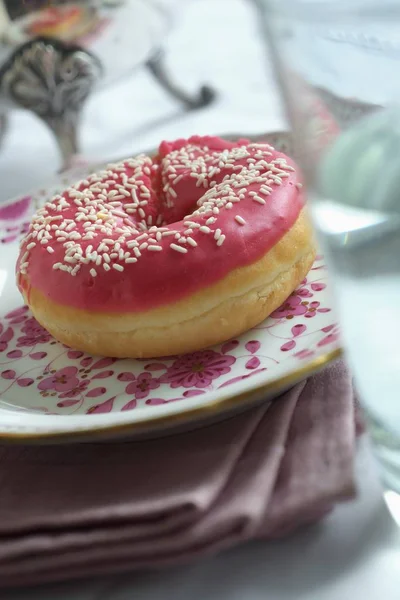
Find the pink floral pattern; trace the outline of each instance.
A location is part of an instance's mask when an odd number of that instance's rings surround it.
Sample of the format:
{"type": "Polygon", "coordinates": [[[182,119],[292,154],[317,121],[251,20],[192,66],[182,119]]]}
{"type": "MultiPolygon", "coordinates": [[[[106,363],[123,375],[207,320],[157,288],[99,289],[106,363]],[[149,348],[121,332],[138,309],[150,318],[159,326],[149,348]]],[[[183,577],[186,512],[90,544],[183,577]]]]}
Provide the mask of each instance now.
{"type": "Polygon", "coordinates": [[[171,388],[176,388],[180,387],[189,388],[206,388],[210,386],[213,380],[231,371],[230,366],[236,362],[235,357],[218,353],[213,350],[205,350],[181,356],[174,361],[165,374],[160,379],[161,382],[170,384],[171,388]]]}
{"type": "Polygon", "coordinates": [[[0,245],[10,243],[20,239],[20,237],[28,231],[29,223],[29,218],[33,212],[31,196],[27,196],[5,205],[0,205],[0,245]]]}
{"type": "Polygon", "coordinates": [[[159,379],[153,378],[149,372],[142,373],[130,383],[127,386],[125,392],[130,395],[132,395],[137,399],[142,399],[148,396],[151,391],[158,388],[160,385],[159,379]]]}
{"type": "Polygon", "coordinates": [[[75,367],[65,367],[58,371],[54,371],[52,375],[41,380],[38,386],[39,389],[45,392],[49,390],[54,390],[57,392],[68,392],[73,389],[78,385],[79,385],[79,381],[76,375],[79,370],[75,367]]]}
{"type": "Polygon", "coordinates": [[[49,414],[96,414],[114,411],[131,411],[139,408],[156,411],[158,406],[180,401],[183,406],[217,389],[222,389],[253,377],[274,377],[288,361],[309,361],[319,353],[337,347],[339,342],[339,328],[332,318],[326,269],[322,257],[318,258],[308,276],[280,308],[275,311],[268,320],[239,338],[224,343],[217,347],[180,356],[137,361],[119,360],[109,357],[97,358],[61,345],[32,317],[27,307],[17,307],[0,318],[0,398],[11,404],[21,404],[21,396],[28,407],[49,414]],[[29,387],[29,394],[23,396],[17,391],[29,387]]]}
{"type": "Polygon", "coordinates": [[[17,347],[25,347],[34,346],[37,344],[42,344],[48,342],[52,339],[50,334],[32,317],[25,321],[24,325],[20,330],[25,334],[17,339],[17,347]]]}
{"type": "Polygon", "coordinates": [[[307,308],[300,295],[294,292],[285,302],[285,303],[271,314],[271,318],[276,319],[286,318],[287,319],[292,319],[296,316],[303,315],[307,312],[307,308]]]}
{"type": "MultiPolygon", "coordinates": [[[[104,357],[93,357],[59,344],[32,316],[27,307],[12,306],[8,300],[7,292],[0,297],[0,399],[16,407],[53,415],[98,414],[119,411],[145,410],[153,413],[169,403],[179,402],[183,409],[194,402],[207,402],[208,394],[220,389],[224,390],[241,382],[273,379],[292,370],[299,363],[307,363],[317,355],[338,348],[340,334],[331,305],[329,283],[323,257],[319,256],[307,277],[289,298],[262,324],[238,338],[209,349],[182,356],[133,361],[104,357]],[[3,310],[3,298],[8,308],[3,310]]],[[[51,188],[20,200],[0,209],[0,263],[2,252],[18,252],[17,241],[25,230],[31,214],[50,194],[58,193],[67,185],[88,173],[92,169],[87,169],[78,176],[75,171],[51,188]],[[11,245],[6,250],[4,244],[11,245]]]]}

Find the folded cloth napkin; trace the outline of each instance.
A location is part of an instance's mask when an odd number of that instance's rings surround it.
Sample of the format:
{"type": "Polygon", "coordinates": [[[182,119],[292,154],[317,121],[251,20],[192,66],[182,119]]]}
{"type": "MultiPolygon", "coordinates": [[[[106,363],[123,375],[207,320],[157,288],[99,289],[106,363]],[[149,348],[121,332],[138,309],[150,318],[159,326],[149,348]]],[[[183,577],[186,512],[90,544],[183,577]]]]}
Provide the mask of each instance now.
{"type": "Polygon", "coordinates": [[[44,447],[0,446],[0,583],[1,587],[57,580],[142,567],[154,567],[187,561],[202,554],[215,552],[251,538],[277,536],[321,517],[339,501],[352,498],[354,494],[353,463],[356,433],[355,420],[355,403],[351,377],[344,363],[339,361],[322,372],[299,384],[275,400],[220,423],[161,439],[113,444],[97,444],[44,447]]]}

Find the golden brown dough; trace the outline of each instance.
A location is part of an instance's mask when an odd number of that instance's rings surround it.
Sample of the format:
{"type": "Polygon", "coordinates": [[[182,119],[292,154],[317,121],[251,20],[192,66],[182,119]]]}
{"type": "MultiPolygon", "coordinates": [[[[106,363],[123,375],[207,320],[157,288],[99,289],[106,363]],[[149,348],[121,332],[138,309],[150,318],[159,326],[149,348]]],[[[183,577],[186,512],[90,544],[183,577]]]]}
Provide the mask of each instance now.
{"type": "Polygon", "coordinates": [[[61,305],[48,299],[34,287],[30,288],[29,304],[34,316],[55,338],[71,347],[93,354],[114,356],[143,358],[170,355],[198,350],[221,342],[238,335],[263,321],[285,300],[304,278],[315,260],[315,251],[312,230],[304,208],[295,223],[279,242],[258,261],[248,266],[235,269],[226,277],[217,283],[175,303],[141,313],[96,313],[61,305]]]}

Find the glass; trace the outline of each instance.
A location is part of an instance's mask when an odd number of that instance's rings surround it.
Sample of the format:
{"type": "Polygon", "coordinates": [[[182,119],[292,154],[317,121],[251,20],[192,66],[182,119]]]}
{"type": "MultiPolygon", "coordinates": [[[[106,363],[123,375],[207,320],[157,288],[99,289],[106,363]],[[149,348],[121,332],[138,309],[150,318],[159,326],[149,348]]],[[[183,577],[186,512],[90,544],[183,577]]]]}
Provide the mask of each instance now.
{"type": "Polygon", "coordinates": [[[367,417],[386,492],[385,498],[396,520],[400,525],[400,103],[400,4],[389,0],[287,0],[281,2],[257,0],[262,25],[293,132],[297,158],[303,170],[308,192],[309,205],[319,240],[331,270],[340,318],[343,341],[367,417]]]}

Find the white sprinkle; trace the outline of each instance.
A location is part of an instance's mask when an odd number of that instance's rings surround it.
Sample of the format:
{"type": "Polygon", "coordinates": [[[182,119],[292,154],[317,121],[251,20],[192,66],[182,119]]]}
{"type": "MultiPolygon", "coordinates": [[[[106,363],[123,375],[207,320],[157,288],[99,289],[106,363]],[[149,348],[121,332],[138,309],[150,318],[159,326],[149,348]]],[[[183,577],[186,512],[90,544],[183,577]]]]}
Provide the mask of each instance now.
{"type": "Polygon", "coordinates": [[[210,233],[211,231],[211,229],[209,227],[205,226],[200,226],[199,231],[206,233],[210,233]]]}
{"type": "Polygon", "coordinates": [[[186,253],[189,251],[185,248],[183,248],[183,247],[173,243],[170,246],[170,248],[181,253],[186,253]]]}
{"type": "Polygon", "coordinates": [[[147,233],[144,233],[140,234],[140,235],[136,237],[136,242],[139,242],[140,241],[148,238],[148,234],[147,233]]]}
{"type": "Polygon", "coordinates": [[[141,253],[138,247],[134,247],[133,250],[134,253],[137,258],[139,258],[141,255],[141,253]]]}
{"type": "Polygon", "coordinates": [[[219,239],[222,233],[221,229],[217,228],[214,234],[214,239],[217,240],[219,239]]]}
{"type": "Polygon", "coordinates": [[[226,236],[222,234],[219,238],[217,242],[217,246],[221,246],[222,245],[224,241],[226,236]]]}
{"type": "Polygon", "coordinates": [[[245,225],[246,223],[245,219],[243,219],[240,215],[236,215],[235,218],[236,221],[241,225],[245,225]]]}
{"type": "Polygon", "coordinates": [[[128,258],[126,258],[125,261],[127,264],[133,263],[136,263],[137,262],[137,258],[131,257],[128,258]]]}
{"type": "Polygon", "coordinates": [[[61,269],[59,268],[64,265],[61,264],[63,263],[58,262],[57,264],[56,262],[53,266],[53,270],[61,269]]]}
{"type": "Polygon", "coordinates": [[[35,247],[36,245],[36,243],[34,242],[32,242],[28,244],[26,248],[28,249],[26,250],[29,250],[35,247]]]}
{"type": "Polygon", "coordinates": [[[254,196],[253,196],[252,200],[260,204],[265,205],[266,203],[266,201],[264,199],[257,195],[256,195],[254,196]]]}
{"type": "Polygon", "coordinates": [[[260,194],[268,196],[272,192],[272,188],[267,187],[262,185],[260,188],[260,194]]]}
{"type": "Polygon", "coordinates": [[[124,268],[123,266],[118,264],[119,263],[115,263],[111,266],[116,270],[121,272],[125,269],[124,268]]]}
{"type": "Polygon", "coordinates": [[[185,220],[184,223],[185,226],[192,227],[199,227],[199,224],[196,222],[188,220],[185,220]]]}
{"type": "Polygon", "coordinates": [[[95,261],[97,266],[100,266],[102,262],[102,256],[100,255],[98,255],[96,259],[96,261],[95,261]]]}
{"type": "Polygon", "coordinates": [[[46,251],[47,249],[47,252],[51,254],[54,253],[54,249],[50,246],[47,246],[46,251]]]}
{"type": "Polygon", "coordinates": [[[162,246],[154,245],[148,245],[148,248],[146,248],[150,251],[162,251],[162,246]]]}
{"type": "Polygon", "coordinates": [[[103,266],[104,270],[109,271],[111,269],[109,265],[110,264],[104,263],[103,262],[103,266]]]}
{"type": "MultiPolygon", "coordinates": [[[[112,209],[112,214],[119,217],[123,218],[127,215],[125,213],[121,211],[116,209],[112,209]]],[[[97,213],[100,214],[102,213],[97,213]]]]}
{"type": "Polygon", "coordinates": [[[171,173],[172,176],[173,174],[174,179],[172,183],[174,184],[172,185],[176,185],[183,177],[183,175],[182,174],[177,176],[176,177],[174,173],[171,173]]]}
{"type": "Polygon", "coordinates": [[[143,209],[140,207],[138,210],[139,216],[143,219],[144,219],[146,215],[143,209]]]}
{"type": "Polygon", "coordinates": [[[208,177],[212,177],[216,174],[220,172],[220,169],[217,167],[213,167],[209,170],[208,175],[208,177]]]}
{"type": "Polygon", "coordinates": [[[195,247],[197,246],[197,242],[192,238],[191,237],[187,237],[187,243],[192,246],[195,247]]]}
{"type": "Polygon", "coordinates": [[[138,244],[136,240],[131,240],[126,243],[127,248],[129,248],[130,249],[138,246],[138,244]]]}
{"type": "Polygon", "coordinates": [[[118,192],[126,197],[130,197],[132,195],[129,192],[122,187],[120,186],[118,186],[118,192]]]}
{"type": "Polygon", "coordinates": [[[211,224],[215,223],[216,219],[215,217],[211,217],[206,220],[206,225],[213,225],[211,224]]]}
{"type": "Polygon", "coordinates": [[[297,189],[301,189],[303,186],[303,184],[298,182],[298,183],[295,184],[295,186],[297,189]]]}
{"type": "Polygon", "coordinates": [[[72,271],[72,267],[69,267],[65,265],[61,264],[62,265],[58,268],[61,270],[65,272],[71,273],[72,271]]]}
{"type": "Polygon", "coordinates": [[[226,209],[231,209],[233,207],[233,203],[231,202],[227,202],[227,204],[225,206],[226,209]]]}
{"type": "Polygon", "coordinates": [[[93,276],[91,277],[96,277],[97,275],[97,274],[96,270],[92,268],[91,270],[90,268],[90,274],[93,276]]]}
{"type": "Polygon", "coordinates": [[[140,251],[141,250],[147,249],[148,245],[148,243],[147,242],[143,242],[139,247],[140,251]]]}
{"type": "Polygon", "coordinates": [[[92,260],[94,263],[97,259],[98,254],[97,253],[95,249],[94,253],[93,251],[89,257],[91,261],[92,260]]]}

